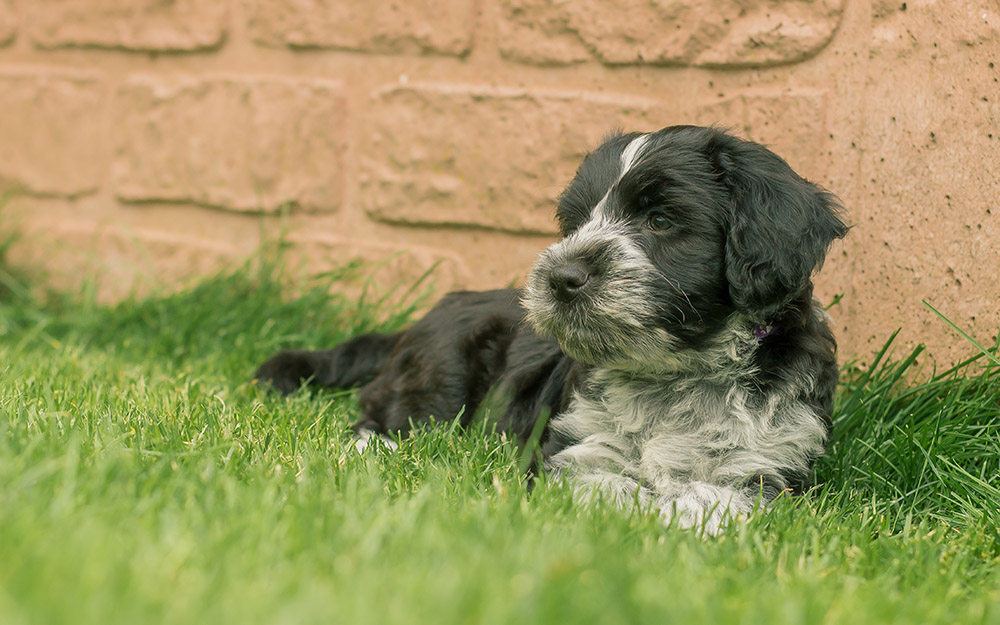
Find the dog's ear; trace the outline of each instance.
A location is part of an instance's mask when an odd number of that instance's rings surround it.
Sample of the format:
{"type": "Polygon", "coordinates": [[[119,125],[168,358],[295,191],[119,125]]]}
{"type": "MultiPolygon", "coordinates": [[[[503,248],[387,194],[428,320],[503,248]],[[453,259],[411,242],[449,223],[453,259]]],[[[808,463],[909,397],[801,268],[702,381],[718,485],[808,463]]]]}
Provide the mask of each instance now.
{"type": "Polygon", "coordinates": [[[717,170],[729,191],[731,200],[727,217],[726,272],[731,298],[736,308],[760,322],[770,321],[793,300],[808,289],[812,272],[821,265],[828,248],[834,239],[845,236],[848,229],[838,216],[840,205],[836,197],[796,174],[784,160],[760,144],[744,141],[720,132],[709,143],[709,153],[717,170]]]}

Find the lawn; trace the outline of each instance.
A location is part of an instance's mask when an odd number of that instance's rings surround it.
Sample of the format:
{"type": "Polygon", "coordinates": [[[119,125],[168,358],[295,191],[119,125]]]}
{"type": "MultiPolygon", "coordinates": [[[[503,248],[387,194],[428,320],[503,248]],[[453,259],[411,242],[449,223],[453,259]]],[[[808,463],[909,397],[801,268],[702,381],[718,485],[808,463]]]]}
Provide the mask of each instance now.
{"type": "Polygon", "coordinates": [[[882,355],[870,369],[846,368],[829,452],[814,469],[818,487],[807,497],[781,500],[773,511],[708,539],[662,525],[651,515],[599,506],[582,508],[557,484],[541,482],[530,494],[518,470],[519,452],[499,436],[442,427],[419,431],[394,453],[379,449],[355,453],[347,427],[357,409],[352,393],[307,392],[284,400],[248,383],[255,365],[280,347],[327,346],[358,332],[399,327],[413,312],[409,308],[337,296],[337,274],[309,280],[282,276],[281,264],[262,255],[245,266],[169,294],[130,299],[114,306],[97,305],[85,294],[37,297],[0,267],[0,624],[43,623],[618,623],[1000,623],[1000,368],[984,356],[936,375],[928,364],[915,365],[916,354],[882,355]]]}

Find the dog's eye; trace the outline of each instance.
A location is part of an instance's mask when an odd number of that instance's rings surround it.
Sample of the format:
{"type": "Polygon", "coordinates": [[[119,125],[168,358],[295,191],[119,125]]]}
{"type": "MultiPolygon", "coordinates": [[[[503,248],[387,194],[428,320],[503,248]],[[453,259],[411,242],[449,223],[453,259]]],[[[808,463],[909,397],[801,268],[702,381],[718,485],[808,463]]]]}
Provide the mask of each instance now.
{"type": "Polygon", "coordinates": [[[653,213],[647,218],[646,227],[652,231],[663,231],[668,229],[673,225],[667,217],[662,213],[653,213]]]}

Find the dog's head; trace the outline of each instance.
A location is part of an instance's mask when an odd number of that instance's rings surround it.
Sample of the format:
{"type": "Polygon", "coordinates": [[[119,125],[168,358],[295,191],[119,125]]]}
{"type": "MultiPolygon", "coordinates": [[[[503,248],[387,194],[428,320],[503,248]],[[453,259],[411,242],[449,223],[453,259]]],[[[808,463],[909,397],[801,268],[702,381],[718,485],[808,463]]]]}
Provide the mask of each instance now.
{"type": "Polygon", "coordinates": [[[839,205],[835,197],[797,175],[784,160],[759,144],[742,140],[715,128],[673,126],[650,134],[612,135],[584,161],[560,199],[557,214],[563,239],[543,252],[528,279],[524,302],[530,322],[541,332],[553,334],[568,354],[590,364],[642,368],[668,361],[671,354],[698,348],[717,335],[737,312],[751,324],[781,324],[793,312],[801,315],[811,296],[811,273],[819,267],[831,242],[848,231],[838,216],[839,205]]]}

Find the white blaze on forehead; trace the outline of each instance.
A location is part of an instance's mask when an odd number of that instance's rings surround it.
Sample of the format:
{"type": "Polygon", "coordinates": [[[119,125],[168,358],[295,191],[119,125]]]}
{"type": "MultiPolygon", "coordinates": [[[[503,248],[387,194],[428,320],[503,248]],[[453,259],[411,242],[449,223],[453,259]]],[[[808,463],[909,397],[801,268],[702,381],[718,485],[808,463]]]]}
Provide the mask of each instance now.
{"type": "Polygon", "coordinates": [[[618,179],[619,180],[629,171],[634,164],[638,155],[649,139],[649,134],[644,134],[631,141],[622,154],[621,161],[622,169],[618,179]]]}
{"type": "Polygon", "coordinates": [[[621,169],[618,177],[592,211],[590,222],[599,222],[603,221],[605,217],[604,212],[608,196],[611,190],[634,165],[641,151],[649,140],[649,134],[643,134],[631,141],[626,147],[621,156],[621,169]]]}

